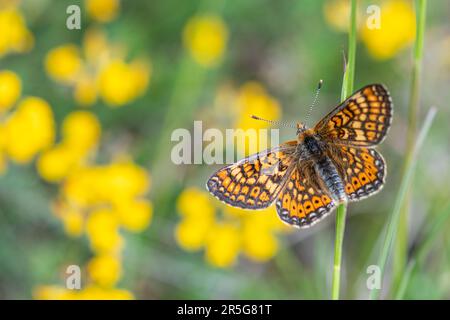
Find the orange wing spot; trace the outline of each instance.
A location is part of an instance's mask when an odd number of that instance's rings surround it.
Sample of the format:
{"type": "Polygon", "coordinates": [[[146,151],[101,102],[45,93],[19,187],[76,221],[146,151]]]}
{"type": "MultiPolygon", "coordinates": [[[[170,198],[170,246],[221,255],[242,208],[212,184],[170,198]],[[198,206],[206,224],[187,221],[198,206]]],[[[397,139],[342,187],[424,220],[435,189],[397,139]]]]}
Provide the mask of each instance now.
{"type": "Polygon", "coordinates": [[[352,183],[354,187],[355,188],[357,189],[361,187],[361,182],[360,184],[359,180],[355,177],[352,178],[352,183]]]}
{"type": "Polygon", "coordinates": [[[380,102],[373,102],[369,105],[374,108],[379,108],[380,106],[380,102]]]}
{"type": "Polygon", "coordinates": [[[323,203],[320,198],[321,197],[315,196],[313,198],[312,196],[312,201],[316,209],[321,207],[325,205],[323,203]]]}
{"type": "Polygon", "coordinates": [[[246,171],[247,178],[248,177],[249,177],[253,176],[255,171],[253,170],[248,170],[250,171],[246,171]]]}
{"type": "Polygon", "coordinates": [[[223,180],[222,184],[226,189],[231,182],[231,178],[227,177],[223,180]]]}
{"type": "Polygon", "coordinates": [[[268,195],[265,191],[261,193],[259,197],[260,200],[265,202],[266,201],[270,200],[269,199],[268,195]]]}
{"type": "Polygon", "coordinates": [[[370,94],[368,95],[367,96],[367,100],[371,102],[376,101],[378,101],[378,99],[375,95],[371,94],[370,94]]]}
{"type": "Polygon", "coordinates": [[[293,189],[293,188],[294,185],[292,181],[289,181],[288,186],[289,189],[293,189]]]}
{"type": "Polygon", "coordinates": [[[294,200],[291,201],[290,211],[290,215],[293,216],[297,216],[298,213],[297,212],[298,209],[297,202],[294,200]]]}
{"type": "Polygon", "coordinates": [[[375,123],[373,122],[369,122],[365,123],[365,128],[368,130],[375,130],[376,128],[375,123]]]}
{"type": "Polygon", "coordinates": [[[227,191],[231,192],[234,188],[236,184],[233,182],[231,182],[228,187],[227,190],[227,191]]]}
{"type": "Polygon", "coordinates": [[[303,204],[304,210],[305,208],[305,213],[308,214],[313,211],[314,211],[314,207],[312,203],[310,202],[312,201],[305,201],[303,204]]]}
{"type": "Polygon", "coordinates": [[[254,200],[249,198],[247,201],[248,204],[252,206],[256,203],[255,202],[254,200]]]}
{"type": "Polygon", "coordinates": [[[253,187],[253,188],[251,192],[251,194],[253,197],[257,197],[260,191],[260,188],[257,186],[253,187]]]}
{"type": "Polygon", "coordinates": [[[238,196],[236,200],[239,202],[244,202],[245,200],[245,196],[241,194],[241,195],[238,196]]]}
{"type": "Polygon", "coordinates": [[[298,215],[300,218],[304,218],[306,215],[305,216],[305,211],[304,207],[300,204],[298,206],[298,215]]]}
{"type": "Polygon", "coordinates": [[[346,183],[345,189],[347,194],[353,193],[354,191],[354,190],[353,186],[349,183],[347,185],[346,183]]]}
{"type": "Polygon", "coordinates": [[[254,163],[254,167],[257,172],[261,171],[260,170],[260,166],[261,168],[260,163],[259,161],[255,161],[254,163]]]}
{"type": "Polygon", "coordinates": [[[249,191],[249,187],[247,186],[243,186],[242,189],[241,193],[245,195],[247,195],[249,191]]]}
{"type": "Polygon", "coordinates": [[[249,178],[247,181],[247,184],[250,185],[251,185],[255,184],[256,180],[256,179],[252,177],[253,178],[249,178]]]}
{"type": "Polygon", "coordinates": [[[336,126],[340,127],[342,125],[342,121],[340,117],[336,116],[334,117],[333,117],[332,121],[336,123],[336,126]]]}
{"type": "Polygon", "coordinates": [[[367,133],[366,131],[366,135],[369,140],[374,140],[376,137],[376,132],[372,131],[368,131],[367,133]]]}
{"type": "Polygon", "coordinates": [[[282,205],[284,209],[289,209],[290,205],[291,199],[290,195],[286,193],[283,198],[283,202],[282,202],[283,204],[282,205]]]}
{"type": "Polygon", "coordinates": [[[233,193],[237,195],[238,194],[240,193],[241,185],[239,184],[238,183],[233,191],[233,193]]]}
{"type": "Polygon", "coordinates": [[[220,180],[224,180],[227,176],[228,175],[226,171],[224,169],[223,171],[219,171],[217,174],[217,176],[218,176],[220,180]]]}
{"type": "Polygon", "coordinates": [[[370,182],[369,179],[365,173],[361,172],[358,176],[360,182],[361,180],[362,185],[365,185],[370,182]]]}
{"type": "Polygon", "coordinates": [[[258,180],[261,184],[265,184],[267,182],[268,178],[268,176],[264,175],[260,175],[259,179],[258,180]]]}
{"type": "Polygon", "coordinates": [[[239,167],[234,168],[231,172],[231,175],[235,176],[239,174],[241,172],[241,168],[239,167]]]}
{"type": "Polygon", "coordinates": [[[381,110],[380,112],[380,108],[370,108],[370,113],[375,114],[380,114],[381,110]]]}
{"type": "Polygon", "coordinates": [[[323,203],[326,204],[330,203],[331,201],[331,200],[328,196],[324,195],[323,194],[322,199],[323,203]]]}
{"type": "Polygon", "coordinates": [[[238,181],[240,181],[243,176],[244,175],[240,172],[235,176],[235,180],[238,181]]]}

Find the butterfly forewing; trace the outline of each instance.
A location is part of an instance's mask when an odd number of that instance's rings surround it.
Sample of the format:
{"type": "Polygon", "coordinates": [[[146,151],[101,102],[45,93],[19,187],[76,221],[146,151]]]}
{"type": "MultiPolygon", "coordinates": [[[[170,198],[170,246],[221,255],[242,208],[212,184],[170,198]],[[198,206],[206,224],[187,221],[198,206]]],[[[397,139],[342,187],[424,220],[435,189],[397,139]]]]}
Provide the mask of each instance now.
{"type": "Polygon", "coordinates": [[[272,204],[283,187],[294,167],[296,156],[295,158],[296,141],[291,141],[274,148],[251,156],[231,165],[222,168],[209,178],[207,185],[208,190],[216,197],[220,200],[230,205],[246,209],[260,209],[265,208],[272,204]]]}
{"type": "Polygon", "coordinates": [[[390,126],[392,118],[392,102],[388,91],[382,84],[373,84],[365,87],[359,90],[338,106],[326,116],[315,126],[314,130],[323,140],[334,144],[359,147],[371,147],[380,143],[384,138],[390,126]]]}

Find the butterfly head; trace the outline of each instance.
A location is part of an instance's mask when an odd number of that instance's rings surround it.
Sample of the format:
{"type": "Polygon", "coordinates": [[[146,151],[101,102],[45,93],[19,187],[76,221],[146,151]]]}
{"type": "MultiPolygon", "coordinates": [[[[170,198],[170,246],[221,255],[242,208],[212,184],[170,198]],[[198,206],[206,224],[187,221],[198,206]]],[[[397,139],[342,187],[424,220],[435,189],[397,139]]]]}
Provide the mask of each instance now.
{"type": "Polygon", "coordinates": [[[306,125],[303,123],[297,123],[296,128],[297,126],[297,132],[296,134],[298,135],[303,133],[304,132],[308,129],[306,125]]]}

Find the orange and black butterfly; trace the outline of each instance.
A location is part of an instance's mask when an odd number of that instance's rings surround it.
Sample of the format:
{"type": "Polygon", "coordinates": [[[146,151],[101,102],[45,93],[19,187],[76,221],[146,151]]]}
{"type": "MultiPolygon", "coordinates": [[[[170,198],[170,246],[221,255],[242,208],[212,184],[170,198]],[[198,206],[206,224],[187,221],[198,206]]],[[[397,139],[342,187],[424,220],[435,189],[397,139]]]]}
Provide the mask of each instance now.
{"type": "Polygon", "coordinates": [[[289,141],[278,146],[248,157],[221,169],[212,175],[207,182],[207,188],[215,197],[229,205],[246,209],[263,209],[275,203],[277,212],[282,221],[300,228],[311,226],[323,218],[341,202],[359,200],[374,194],[382,188],[386,172],[386,167],[383,156],[372,148],[383,141],[392,121],[393,107],[389,93],[383,85],[373,84],[360,89],[329,113],[311,129],[302,124],[297,124],[297,140],[289,141]]]}

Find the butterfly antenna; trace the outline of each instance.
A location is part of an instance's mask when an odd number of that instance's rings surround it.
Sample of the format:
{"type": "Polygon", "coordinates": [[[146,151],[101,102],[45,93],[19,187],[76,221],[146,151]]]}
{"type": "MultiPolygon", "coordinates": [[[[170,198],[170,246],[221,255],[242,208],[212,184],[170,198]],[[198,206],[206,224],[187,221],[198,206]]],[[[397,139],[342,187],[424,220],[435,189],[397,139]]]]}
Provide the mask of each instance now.
{"type": "Polygon", "coordinates": [[[312,104],[311,104],[307,114],[305,118],[304,123],[307,123],[307,121],[309,118],[311,116],[313,107],[315,106],[318,100],[319,95],[321,88],[323,84],[323,80],[321,79],[320,79],[316,90],[314,98],[312,104]]]}
{"type": "Polygon", "coordinates": [[[276,125],[286,127],[296,128],[296,125],[294,124],[281,121],[276,121],[264,119],[254,115],[251,115],[251,119],[252,118],[256,120],[259,120],[267,122],[273,125],[276,125]]]}

